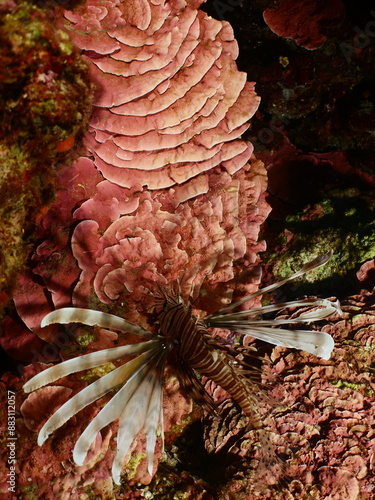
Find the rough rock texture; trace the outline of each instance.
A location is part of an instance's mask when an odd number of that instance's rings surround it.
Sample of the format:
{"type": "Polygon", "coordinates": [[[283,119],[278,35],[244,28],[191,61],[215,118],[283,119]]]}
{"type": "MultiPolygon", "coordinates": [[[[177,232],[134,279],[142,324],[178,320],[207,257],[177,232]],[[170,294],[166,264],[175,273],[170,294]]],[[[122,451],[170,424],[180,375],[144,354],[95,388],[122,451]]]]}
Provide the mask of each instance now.
{"type": "MultiPolygon", "coordinates": [[[[288,140],[284,140],[279,150],[265,159],[268,165],[270,195],[268,199],[272,209],[267,223],[270,230],[268,236],[269,252],[265,259],[273,268],[272,273],[276,278],[279,274],[286,275],[313,251],[323,253],[331,248],[334,252],[334,256],[328,267],[322,270],[322,279],[326,280],[326,293],[342,298],[358,289],[356,274],[360,266],[366,261],[373,258],[375,245],[374,218],[375,210],[373,193],[369,187],[357,182],[355,172],[345,153],[339,151],[322,153],[311,152],[305,153],[294,146],[288,140]]],[[[313,287],[308,285],[300,290],[300,294],[314,294],[313,287]]]]}
{"type": "MultiPolygon", "coordinates": [[[[254,145],[257,156],[264,150],[267,155],[279,150],[285,137],[305,154],[312,153],[326,154],[338,152],[344,154],[351,170],[347,177],[348,184],[375,187],[374,93],[371,74],[375,63],[374,24],[374,10],[363,0],[349,0],[345,2],[329,2],[311,1],[301,2],[281,19],[290,27],[295,28],[298,20],[299,34],[318,33],[326,37],[325,42],[316,50],[309,50],[296,44],[294,40],[277,35],[270,30],[263,18],[263,11],[274,10],[276,18],[279,9],[282,17],[283,6],[291,5],[290,1],[273,2],[269,0],[256,0],[252,2],[219,2],[208,0],[205,6],[214,17],[223,5],[224,18],[233,24],[240,49],[238,64],[240,69],[248,72],[257,83],[257,92],[262,98],[259,110],[253,120],[248,136],[254,145]],[[345,7],[342,19],[332,19],[330,9],[340,13],[343,7],[336,7],[340,3],[345,7]],[[300,22],[305,16],[306,22],[300,22]]],[[[321,181],[320,175],[314,179],[321,181]]]]}
{"type": "Polygon", "coordinates": [[[87,124],[92,94],[88,70],[77,49],[63,30],[58,30],[43,10],[25,1],[2,2],[0,9],[0,231],[0,314],[10,298],[16,272],[22,267],[34,241],[35,224],[52,198],[51,187],[54,183],[59,166],[63,161],[67,166],[72,160],[74,142],[81,140],[87,124]]]}
{"type": "MultiPolygon", "coordinates": [[[[317,362],[308,355],[277,347],[269,354],[269,363],[264,363],[262,379],[270,390],[275,402],[270,429],[275,433],[273,438],[278,454],[285,460],[284,481],[282,474],[277,483],[268,487],[257,482],[251,460],[258,456],[256,438],[252,432],[246,433],[245,424],[235,409],[227,402],[222,403],[222,420],[206,419],[204,428],[206,448],[215,454],[223,469],[217,471],[218,479],[224,473],[227,477],[217,498],[226,498],[230,491],[238,497],[250,500],[257,498],[285,500],[315,498],[319,500],[338,500],[344,497],[353,500],[373,498],[375,491],[372,461],[375,449],[375,442],[373,429],[374,385],[372,370],[374,361],[373,346],[374,338],[375,302],[372,294],[363,289],[361,293],[342,301],[344,316],[324,325],[323,330],[334,336],[336,345],[332,358],[326,362],[317,362]]],[[[215,459],[211,457],[212,462],[205,464],[203,474],[207,474],[215,459]]]]}

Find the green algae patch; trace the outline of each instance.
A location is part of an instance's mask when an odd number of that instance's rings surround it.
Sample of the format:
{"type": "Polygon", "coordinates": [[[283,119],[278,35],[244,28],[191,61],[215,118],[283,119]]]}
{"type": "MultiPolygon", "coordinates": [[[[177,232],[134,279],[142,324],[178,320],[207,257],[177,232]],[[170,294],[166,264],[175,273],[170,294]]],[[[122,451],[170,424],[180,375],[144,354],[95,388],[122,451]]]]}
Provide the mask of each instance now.
{"type": "Polygon", "coordinates": [[[361,193],[354,188],[340,190],[331,190],[321,201],[286,219],[285,228],[276,238],[275,250],[267,253],[265,262],[272,266],[275,281],[286,278],[318,255],[322,255],[333,249],[333,257],[326,265],[305,275],[299,283],[293,284],[294,288],[298,288],[298,296],[319,293],[330,294],[341,298],[356,288],[356,273],[361,265],[366,261],[373,258],[375,250],[375,204],[371,198],[361,193]],[[320,293],[317,288],[317,282],[322,285],[320,293]]]}
{"type": "Polygon", "coordinates": [[[0,255],[0,310],[9,301],[15,272],[22,267],[35,235],[35,223],[53,197],[54,183],[60,167],[70,164],[78,154],[78,149],[72,146],[79,144],[87,127],[88,118],[91,110],[92,87],[88,74],[88,68],[65,32],[57,28],[45,11],[25,1],[9,2],[0,12],[0,107],[2,111],[0,119],[0,236],[1,240],[0,255]]]}

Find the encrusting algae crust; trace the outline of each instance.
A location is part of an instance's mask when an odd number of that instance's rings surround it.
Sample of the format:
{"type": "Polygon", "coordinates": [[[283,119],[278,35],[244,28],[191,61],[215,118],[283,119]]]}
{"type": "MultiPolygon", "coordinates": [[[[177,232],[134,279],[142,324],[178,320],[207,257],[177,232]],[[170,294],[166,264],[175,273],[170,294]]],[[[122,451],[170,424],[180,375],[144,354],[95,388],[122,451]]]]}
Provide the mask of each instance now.
{"type": "Polygon", "coordinates": [[[54,183],[60,163],[69,164],[75,151],[74,144],[80,141],[85,130],[91,108],[92,86],[88,76],[86,64],[82,60],[78,50],[71,42],[68,35],[54,25],[49,13],[26,1],[0,3],[0,108],[2,112],[0,121],[0,308],[8,302],[15,271],[22,267],[35,231],[35,223],[42,214],[52,197],[54,183]]]}

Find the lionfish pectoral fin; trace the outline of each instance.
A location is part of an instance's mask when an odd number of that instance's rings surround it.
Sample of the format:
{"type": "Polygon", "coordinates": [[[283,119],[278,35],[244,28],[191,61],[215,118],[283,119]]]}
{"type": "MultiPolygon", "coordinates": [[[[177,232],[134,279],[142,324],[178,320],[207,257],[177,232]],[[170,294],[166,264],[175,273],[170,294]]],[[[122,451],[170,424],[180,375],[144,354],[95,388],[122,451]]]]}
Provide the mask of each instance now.
{"type": "Polygon", "coordinates": [[[148,471],[152,476],[156,440],[159,423],[161,424],[161,439],[164,450],[163,414],[162,401],[163,375],[166,358],[171,348],[165,344],[164,338],[151,333],[116,316],[96,311],[71,307],[54,311],[43,318],[42,327],[55,323],[67,324],[73,322],[132,333],[151,340],[139,344],[116,347],[99,351],[68,360],[58,365],[51,367],[35,376],[24,385],[25,392],[33,391],[67,375],[128,357],[133,358],[94,382],[77,394],[58,409],[45,423],[38,436],[38,444],[41,445],[53,431],[60,427],[75,414],[117,386],[123,385],[115,395],[99,412],[84,431],[76,443],[73,452],[73,459],[77,465],[83,465],[89,450],[98,432],[117,418],[120,423],[117,450],[112,469],[114,481],[119,485],[123,460],[138,433],[144,426],[147,443],[147,457],[148,471]]]}
{"type": "MultiPolygon", "coordinates": [[[[334,347],[334,342],[331,336],[325,332],[278,328],[287,324],[300,323],[308,323],[320,320],[336,312],[342,314],[338,301],[334,302],[324,299],[310,301],[296,301],[289,304],[287,303],[281,304],[282,308],[299,305],[311,305],[323,307],[321,309],[303,313],[296,318],[290,319],[260,320],[256,321],[253,319],[247,320],[242,317],[250,314],[254,311],[242,311],[238,313],[232,313],[215,318],[210,319],[208,326],[227,329],[234,331],[246,337],[252,337],[276,345],[300,349],[322,358],[328,360],[334,347]]],[[[271,310],[277,310],[279,307],[266,306],[264,310],[265,314],[271,310]]],[[[256,311],[262,312],[261,308],[256,311]]]]}
{"type": "MultiPolygon", "coordinates": [[[[149,342],[142,344],[138,344],[142,349],[139,356],[131,361],[120,366],[97,380],[78,393],[60,407],[47,421],[43,426],[38,435],[38,445],[41,446],[46,440],[52,432],[59,428],[65,423],[74,415],[87,406],[101,397],[115,387],[126,382],[132,375],[137,368],[141,365],[146,354],[144,346],[149,342]]],[[[86,355],[95,359],[97,354],[104,351],[100,351],[97,353],[93,353],[86,355]]],[[[61,367],[73,360],[70,360],[56,366],[61,367]]],[[[155,347],[148,345],[149,350],[155,347]]],[[[82,358],[75,358],[74,361],[81,359],[82,358]]],[[[136,347],[134,346],[123,346],[126,347],[136,347]]],[[[120,347],[115,349],[123,349],[120,347]]],[[[46,372],[41,372],[41,375],[46,372]]],[[[56,367],[52,367],[51,370],[56,367]]]]}
{"type": "Polygon", "coordinates": [[[122,387],[114,396],[101,410],[90,423],[78,440],[74,448],[73,457],[76,464],[81,465],[83,464],[88,451],[97,433],[108,424],[121,417],[125,407],[129,400],[137,389],[137,385],[144,374],[144,368],[150,358],[150,352],[141,355],[119,368],[127,368],[127,379],[122,387]]]}
{"type": "Polygon", "coordinates": [[[273,304],[251,310],[230,312],[234,308],[253,298],[266,292],[270,292],[291,280],[323,265],[332,257],[333,251],[318,257],[304,266],[290,277],[277,283],[264,288],[255,293],[244,298],[217,312],[206,317],[203,321],[207,327],[213,327],[232,330],[246,336],[253,337],[275,345],[300,349],[322,358],[328,360],[334,347],[334,341],[328,333],[300,330],[288,330],[276,327],[294,323],[307,323],[320,320],[334,313],[342,314],[339,302],[326,299],[305,299],[277,304],[273,304]],[[292,307],[306,307],[309,306],[314,307],[314,311],[308,311],[290,319],[274,319],[268,320],[256,319],[257,316],[292,307]]]}
{"type": "Polygon", "coordinates": [[[273,284],[261,289],[254,293],[246,296],[240,300],[232,303],[228,306],[219,310],[206,318],[208,320],[222,314],[227,312],[241,305],[246,302],[263,294],[272,292],[283,285],[292,280],[305,274],[326,264],[331,258],[333,254],[332,250],[327,253],[328,254],[320,255],[310,262],[306,264],[299,270],[287,278],[279,282],[273,284]]]}
{"type": "MultiPolygon", "coordinates": [[[[299,300],[273,304],[249,310],[243,310],[230,313],[226,313],[221,315],[209,316],[203,320],[207,327],[219,325],[221,320],[225,320],[225,324],[229,324],[230,321],[236,322],[247,317],[249,322],[259,323],[259,320],[253,318],[257,316],[279,311],[283,309],[292,308],[312,306],[320,308],[300,314],[297,318],[282,320],[285,323],[310,322],[319,320],[327,317],[337,312],[341,317],[343,313],[338,300],[335,301],[327,299],[304,298],[299,300]]],[[[273,324],[276,320],[270,320],[273,324]]]]}
{"type": "Polygon", "coordinates": [[[122,346],[106,349],[83,355],[79,357],[73,358],[51,367],[39,373],[24,384],[23,389],[26,393],[31,392],[55,381],[65,376],[81,371],[106,364],[115,360],[127,357],[132,357],[148,351],[158,345],[160,341],[156,339],[137,344],[122,346]]]}
{"type": "MultiPolygon", "coordinates": [[[[143,427],[146,435],[146,444],[147,468],[150,475],[153,475],[153,463],[157,436],[157,432],[160,422],[160,417],[162,409],[162,394],[164,366],[166,357],[164,352],[161,357],[159,353],[155,353],[139,371],[136,376],[129,383],[125,393],[120,397],[122,398],[121,405],[122,408],[119,423],[117,449],[112,468],[112,473],[113,479],[116,484],[120,484],[121,469],[123,468],[125,458],[134,440],[143,427]]],[[[163,442],[163,430],[161,427],[162,440],[163,442]]]]}
{"type": "Polygon", "coordinates": [[[139,326],[131,323],[117,316],[99,311],[73,307],[66,307],[51,312],[44,317],[41,323],[41,327],[45,327],[52,324],[59,324],[78,323],[90,326],[97,326],[111,330],[118,330],[124,333],[131,333],[151,340],[155,335],[139,326]]]}
{"type": "Polygon", "coordinates": [[[326,360],[330,359],[331,354],[334,347],[334,340],[328,333],[316,331],[298,330],[289,330],[277,328],[266,327],[250,328],[248,334],[249,336],[280,346],[298,349],[302,350],[326,360]]]}

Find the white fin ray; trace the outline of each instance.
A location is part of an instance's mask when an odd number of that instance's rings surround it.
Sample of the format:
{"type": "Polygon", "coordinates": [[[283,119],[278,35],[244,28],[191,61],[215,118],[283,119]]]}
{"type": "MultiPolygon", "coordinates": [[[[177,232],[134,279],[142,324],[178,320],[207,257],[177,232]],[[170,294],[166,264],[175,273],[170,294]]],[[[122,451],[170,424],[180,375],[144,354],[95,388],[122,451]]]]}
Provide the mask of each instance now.
{"type": "MultiPolygon", "coordinates": [[[[127,406],[132,398],[137,394],[137,398],[144,403],[144,394],[140,386],[148,369],[148,365],[151,359],[156,356],[165,358],[168,352],[161,344],[159,347],[142,354],[127,364],[135,363],[131,375],[123,386],[116,394],[103,408],[90,423],[78,440],[74,448],[73,454],[73,458],[77,465],[82,465],[89,449],[97,434],[101,429],[113,421],[117,419],[123,420],[123,412],[127,410],[127,406]]],[[[136,437],[135,433],[132,440],[136,437]]],[[[125,456],[126,452],[121,455],[125,456]]]]}
{"type": "Polygon", "coordinates": [[[266,287],[233,303],[217,312],[207,316],[203,321],[207,327],[213,327],[232,330],[248,337],[253,337],[275,345],[300,349],[328,360],[334,346],[334,341],[328,333],[302,330],[288,330],[280,328],[276,328],[287,324],[306,323],[320,320],[329,316],[334,313],[342,314],[339,302],[326,299],[304,299],[288,302],[273,304],[255,309],[235,312],[229,312],[249,300],[265,293],[273,291],[288,282],[304,274],[325,264],[332,257],[333,251],[318,257],[305,265],[298,271],[291,276],[279,282],[266,287]],[[293,307],[307,307],[305,306],[316,307],[311,311],[302,312],[298,317],[282,319],[257,319],[257,316],[293,307]]]}
{"type": "MultiPolygon", "coordinates": [[[[294,318],[261,320],[263,319],[243,319],[243,312],[250,313],[252,311],[242,311],[239,313],[234,313],[220,316],[207,323],[207,326],[232,330],[236,331],[242,328],[250,329],[252,327],[256,328],[259,326],[273,326],[275,327],[288,324],[299,323],[309,323],[323,319],[335,313],[342,315],[342,311],[337,302],[331,302],[327,300],[327,305],[320,309],[305,312],[294,318]]],[[[288,304],[283,304],[282,310],[288,304]]],[[[264,309],[269,309],[267,305],[264,309]]]]}
{"type": "Polygon", "coordinates": [[[246,336],[247,336],[259,339],[275,345],[303,350],[325,360],[328,360],[334,347],[334,342],[332,338],[328,333],[322,332],[302,330],[290,330],[278,328],[266,327],[256,327],[253,325],[250,327],[240,327],[235,329],[246,336]]]}
{"type": "Polygon", "coordinates": [[[73,358],[51,367],[36,375],[23,385],[23,390],[28,393],[53,382],[69,374],[99,366],[121,358],[140,354],[151,349],[159,343],[159,340],[152,340],[142,343],[111,348],[83,355],[79,357],[73,358]]]}
{"type": "Polygon", "coordinates": [[[322,309],[315,310],[306,312],[301,314],[298,318],[308,321],[317,321],[324,318],[329,316],[335,313],[339,314],[339,316],[343,316],[343,312],[340,307],[340,303],[337,299],[335,302],[326,299],[329,304],[322,309]]]}
{"type": "Polygon", "coordinates": [[[161,423],[160,427],[162,444],[164,445],[164,432],[163,423],[160,418],[163,411],[163,376],[165,364],[165,360],[163,358],[156,368],[154,379],[154,385],[148,407],[145,424],[146,444],[146,452],[148,468],[148,472],[152,477],[153,469],[153,464],[155,448],[156,443],[158,427],[161,423]]]}
{"type": "Polygon", "coordinates": [[[163,454],[164,452],[164,443],[165,445],[164,436],[164,421],[163,402],[163,387],[161,383],[160,392],[160,406],[159,421],[161,432],[161,448],[163,454]]]}
{"type": "MultiPolygon", "coordinates": [[[[281,328],[274,328],[285,325],[299,323],[307,323],[320,320],[336,312],[342,314],[338,300],[334,302],[324,299],[311,301],[298,301],[281,304],[281,309],[290,306],[307,305],[320,306],[323,308],[312,311],[308,311],[295,318],[262,320],[257,320],[253,319],[247,320],[242,316],[252,315],[252,310],[221,315],[217,317],[212,317],[205,321],[208,327],[213,327],[231,330],[242,334],[248,337],[252,337],[276,345],[300,349],[315,355],[324,359],[329,359],[335,343],[329,334],[322,332],[299,330],[289,330],[281,328]]],[[[257,309],[258,312],[270,312],[278,309],[277,305],[257,309]]]]}
{"type": "MultiPolygon", "coordinates": [[[[282,303],[273,304],[254,309],[241,311],[219,315],[214,314],[207,317],[203,320],[207,326],[216,326],[221,320],[225,320],[226,323],[230,321],[236,321],[244,317],[252,318],[254,316],[266,314],[288,308],[312,306],[321,307],[320,309],[301,314],[298,318],[306,318],[310,317],[311,319],[306,321],[312,321],[326,317],[336,312],[342,316],[342,312],[340,306],[339,301],[334,302],[328,299],[303,299],[294,301],[282,303]]],[[[253,321],[257,321],[255,318],[253,321]]]]}
{"type": "MultiPolygon", "coordinates": [[[[123,409],[119,422],[117,450],[112,467],[112,475],[115,483],[120,485],[120,476],[125,457],[136,436],[143,427],[147,433],[148,428],[154,429],[154,434],[153,447],[151,453],[152,458],[151,471],[149,466],[148,471],[152,476],[152,465],[156,440],[156,434],[159,421],[159,412],[150,412],[150,405],[154,402],[155,392],[155,388],[163,383],[163,376],[158,367],[160,364],[164,366],[164,361],[165,355],[161,358],[151,359],[142,367],[137,378],[134,382],[137,386],[127,401],[123,409]],[[154,418],[154,422],[148,422],[149,418],[154,418]]],[[[160,401],[160,392],[156,390],[156,398],[160,401]]]]}
{"type": "MultiPolygon", "coordinates": [[[[98,399],[115,387],[126,382],[133,373],[139,364],[136,357],[135,359],[120,366],[97,380],[82,390],[65,403],[49,418],[40,431],[38,437],[38,445],[41,446],[49,436],[53,432],[60,427],[72,417],[85,407],[98,399]]],[[[149,349],[153,349],[153,346],[149,346],[149,349]]]]}
{"type": "Polygon", "coordinates": [[[126,333],[130,333],[149,339],[155,338],[154,334],[117,316],[99,311],[73,307],[65,307],[51,312],[44,317],[41,323],[41,327],[45,327],[52,324],[59,324],[78,323],[90,326],[97,326],[111,330],[117,330],[126,333]]]}
{"type": "Polygon", "coordinates": [[[273,284],[261,289],[254,293],[246,296],[240,300],[232,303],[228,306],[219,310],[215,313],[209,316],[212,317],[222,314],[235,308],[241,305],[247,301],[265,293],[269,293],[275,290],[290,281],[307,273],[324,265],[329,261],[333,254],[332,250],[326,254],[319,256],[312,261],[306,264],[298,271],[287,278],[279,282],[273,284]]]}

